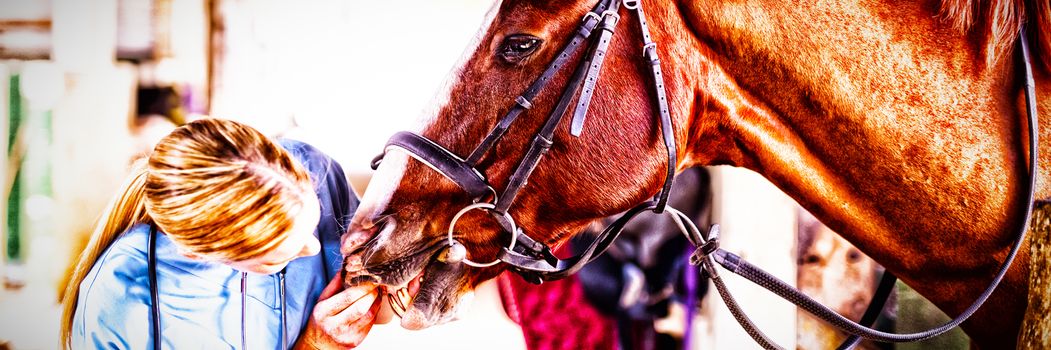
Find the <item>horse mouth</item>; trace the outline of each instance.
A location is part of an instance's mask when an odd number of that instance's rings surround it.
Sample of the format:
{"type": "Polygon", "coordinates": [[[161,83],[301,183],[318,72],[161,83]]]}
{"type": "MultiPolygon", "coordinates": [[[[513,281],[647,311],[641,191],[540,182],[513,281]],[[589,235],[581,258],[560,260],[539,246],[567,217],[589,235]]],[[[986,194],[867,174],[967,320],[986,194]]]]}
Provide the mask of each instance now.
{"type": "Polygon", "coordinates": [[[424,272],[422,272],[414,278],[408,281],[403,287],[395,289],[389,289],[386,296],[388,304],[395,315],[404,319],[404,316],[412,306],[412,302],[418,292],[423,281],[424,272]]]}
{"type": "Polygon", "coordinates": [[[367,266],[355,271],[347,271],[344,284],[351,285],[369,282],[383,286],[386,290],[386,298],[392,313],[400,318],[400,323],[403,328],[411,330],[418,330],[454,320],[461,301],[465,283],[462,266],[442,263],[437,258],[447,245],[436,244],[412,254],[384,263],[367,266]]]}
{"type": "Polygon", "coordinates": [[[400,323],[403,328],[411,330],[420,330],[435,325],[455,320],[462,306],[468,303],[472,294],[468,290],[467,281],[464,275],[465,270],[463,264],[448,264],[432,259],[425,265],[417,286],[409,285],[408,293],[402,295],[408,297],[400,300],[406,307],[400,311],[400,323]]]}

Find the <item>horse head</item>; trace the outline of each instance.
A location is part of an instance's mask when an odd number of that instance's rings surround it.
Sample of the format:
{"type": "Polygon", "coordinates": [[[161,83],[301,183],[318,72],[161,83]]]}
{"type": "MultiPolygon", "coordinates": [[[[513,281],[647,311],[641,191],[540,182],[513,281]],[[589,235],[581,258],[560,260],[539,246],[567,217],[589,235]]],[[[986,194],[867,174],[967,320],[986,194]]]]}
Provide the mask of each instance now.
{"type": "MultiPolygon", "coordinates": [[[[1008,243],[1002,234],[1017,227],[1025,175],[1018,70],[1011,50],[1022,7],[1004,18],[988,19],[982,13],[1004,14],[996,4],[975,5],[972,14],[969,3],[956,1],[876,2],[841,1],[805,3],[647,0],[625,0],[615,16],[588,12],[607,0],[507,0],[496,4],[465,62],[454,71],[437,112],[418,131],[448,158],[465,159],[493,194],[468,193],[463,184],[402,152],[386,152],[343,241],[349,283],[366,278],[397,288],[422,275],[419,291],[401,322],[406,328],[421,328],[449,320],[472,287],[507,268],[502,264],[482,268],[440,262],[450,254],[449,223],[461,212],[452,234],[473,262],[494,260],[512,240],[506,222],[512,221],[534,240],[557,247],[594,220],[627,210],[660,192],[669,158],[677,160],[672,168],[725,164],[749,168],[764,175],[820,219],[949,313],[961,312],[989,279],[974,272],[994,270],[1008,243]],[[576,50],[534,96],[524,92],[581,32],[583,22],[600,31],[610,21],[619,21],[604,53],[604,65],[591,92],[587,80],[574,96],[593,93],[586,118],[578,121],[571,106],[553,130],[550,149],[510,203],[502,192],[557,106],[566,86],[575,81],[581,60],[593,63],[594,49],[576,50]],[[520,116],[482,156],[471,155],[506,114],[517,109],[520,116]],[[484,210],[462,211],[471,204],[502,201],[508,211],[491,216],[484,210]],[[670,113],[670,128],[661,127],[662,100],[670,113]],[[648,26],[643,26],[636,4],[647,10],[648,26]],[[664,70],[659,81],[652,77],[655,63],[664,70]],[[665,128],[673,143],[663,144],[665,128]]],[[[979,343],[1016,333],[1024,303],[1025,266],[1015,268],[991,302],[1007,312],[979,311],[974,321],[965,325],[979,343]]],[[[1051,19],[1030,7],[1038,26],[1045,59],[1051,19]]],[[[1044,91],[1037,101],[1047,115],[1051,100],[1044,91]]],[[[1038,196],[1051,198],[1051,189],[1043,181],[1038,196]]],[[[1047,73],[1038,74],[1038,85],[1047,86],[1047,73]]],[[[1041,174],[1051,162],[1042,161],[1041,174]]]]}
{"type": "MultiPolygon", "coordinates": [[[[666,161],[647,80],[649,65],[640,59],[641,38],[622,23],[619,35],[610,44],[600,83],[602,88],[596,90],[581,136],[570,136],[568,122],[558,126],[553,145],[509,210],[516,224],[537,240],[555,247],[594,220],[620,212],[654,195],[663,186],[666,161]]],[[[454,73],[446,101],[419,134],[465,158],[536,77],[540,75],[578,29],[582,17],[596,4],[592,0],[567,1],[507,1],[499,4],[465,64],[454,73]]],[[[445,244],[447,227],[454,215],[473,201],[463,190],[437,172],[399,152],[388,152],[375,174],[344,243],[344,252],[355,258],[348,270],[365,267],[385,284],[398,285],[421,273],[445,244]]],[[[534,135],[554,107],[583,53],[579,52],[551,79],[550,88],[540,92],[499,143],[476,166],[496,189],[504,188],[534,135]]],[[[462,295],[478,283],[499,274],[500,266],[491,268],[469,268],[442,275],[442,281],[428,273],[406,320],[420,328],[447,319],[462,295]]],[[[465,214],[457,223],[458,240],[469,250],[468,259],[489,262],[511,240],[492,218],[478,210],[465,214]]],[[[675,110],[685,110],[692,102],[681,79],[684,73],[669,69],[667,85],[675,110]]],[[[664,26],[654,25],[653,30],[660,33],[664,26]]]]}

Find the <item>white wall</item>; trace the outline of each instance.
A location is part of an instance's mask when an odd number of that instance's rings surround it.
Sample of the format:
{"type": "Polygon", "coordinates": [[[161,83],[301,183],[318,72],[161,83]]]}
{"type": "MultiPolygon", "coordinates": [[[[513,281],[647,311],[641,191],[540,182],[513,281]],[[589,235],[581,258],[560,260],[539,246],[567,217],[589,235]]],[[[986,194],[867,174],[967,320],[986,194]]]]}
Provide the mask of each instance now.
{"type": "Polygon", "coordinates": [[[58,64],[66,71],[86,72],[95,68],[112,66],[116,56],[117,36],[117,0],[52,0],[52,37],[51,60],[58,64]]]}
{"type": "Polygon", "coordinates": [[[230,0],[222,2],[226,42],[218,70],[211,115],[248,121],[267,132],[278,133],[288,128],[292,117],[301,127],[294,136],[315,144],[339,161],[351,176],[369,173],[368,162],[380,151],[387,138],[395,132],[413,127],[481,25],[492,0],[437,1],[419,0],[357,1],[323,0],[300,2],[273,0],[230,0]]]}
{"type": "MultiPolygon", "coordinates": [[[[22,274],[25,284],[24,288],[0,291],[0,341],[9,341],[13,348],[36,349],[56,348],[58,341],[57,285],[64,273],[76,240],[85,238],[100,210],[125,175],[131,149],[128,125],[136,79],[132,68],[115,65],[117,0],[91,1],[53,0],[47,8],[52,18],[51,37],[45,43],[51,46],[51,61],[12,62],[9,67],[21,77],[20,89],[27,103],[23,105],[27,117],[23,121],[27,154],[23,169],[24,219],[22,232],[24,263],[17,272],[8,266],[4,275],[22,274]],[[49,185],[52,191],[39,190],[49,185]]],[[[0,80],[6,91],[8,80],[0,73],[0,80]]],[[[2,6],[23,5],[6,1],[2,6]]],[[[8,107],[2,106],[4,121],[8,107]]]]}
{"type": "MultiPolygon", "coordinates": [[[[741,168],[723,167],[714,167],[712,172],[713,194],[712,221],[721,225],[721,247],[760,267],[794,287],[796,280],[796,203],[758,174],[741,168]]],[[[761,330],[776,343],[785,348],[795,348],[797,312],[795,306],[740,277],[720,268],[720,275],[726,283],[727,287],[744,310],[761,330]]],[[[700,348],[729,349],[750,349],[759,347],[736,321],[720,298],[714,286],[710,286],[710,291],[704,302],[701,313],[709,319],[701,322],[702,332],[710,332],[711,336],[707,344],[696,344],[700,348]]]]}

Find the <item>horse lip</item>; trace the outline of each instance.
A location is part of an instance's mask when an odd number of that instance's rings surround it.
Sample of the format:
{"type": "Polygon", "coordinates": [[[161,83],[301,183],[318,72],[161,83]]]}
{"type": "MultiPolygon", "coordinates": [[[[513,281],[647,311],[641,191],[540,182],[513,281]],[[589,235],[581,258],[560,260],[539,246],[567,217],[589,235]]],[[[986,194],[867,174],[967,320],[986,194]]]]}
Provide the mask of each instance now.
{"type": "Polygon", "coordinates": [[[423,273],[424,277],[412,301],[411,305],[402,316],[401,324],[404,329],[417,330],[427,328],[434,325],[444,323],[455,319],[458,309],[463,301],[463,279],[466,266],[462,264],[446,264],[433,259],[426,265],[423,273]]]}
{"type": "Polygon", "coordinates": [[[425,271],[428,265],[435,259],[443,246],[440,242],[427,245],[405,256],[396,259],[374,264],[365,263],[364,270],[367,274],[377,277],[376,283],[385,285],[389,287],[400,287],[425,271]],[[400,267],[409,267],[404,269],[400,267]]]}
{"type": "Polygon", "coordinates": [[[432,298],[436,297],[440,300],[445,298],[447,293],[453,293],[452,290],[437,288],[441,281],[426,278],[421,283],[417,292],[413,297],[412,303],[401,317],[400,325],[404,328],[410,330],[422,330],[441,323],[452,318],[445,312],[440,311],[443,307],[437,304],[438,302],[432,298]]]}
{"type": "Polygon", "coordinates": [[[402,316],[400,323],[403,328],[409,330],[420,330],[428,328],[436,324],[437,322],[436,318],[433,312],[424,311],[414,303],[409,308],[402,316]]]}
{"type": "Polygon", "coordinates": [[[348,285],[359,285],[365,283],[380,284],[380,279],[378,276],[369,274],[365,273],[367,274],[362,274],[351,276],[346,277],[345,283],[348,285]]]}
{"type": "MultiPolygon", "coordinates": [[[[459,319],[460,310],[465,304],[469,304],[470,297],[474,294],[470,292],[460,293],[458,289],[446,288],[438,290],[440,294],[436,296],[442,301],[424,301],[420,300],[419,295],[426,292],[424,289],[426,284],[426,279],[421,283],[411,305],[402,316],[400,324],[404,328],[410,330],[419,330],[459,319]]],[[[434,286],[428,289],[434,289],[434,286]]]]}

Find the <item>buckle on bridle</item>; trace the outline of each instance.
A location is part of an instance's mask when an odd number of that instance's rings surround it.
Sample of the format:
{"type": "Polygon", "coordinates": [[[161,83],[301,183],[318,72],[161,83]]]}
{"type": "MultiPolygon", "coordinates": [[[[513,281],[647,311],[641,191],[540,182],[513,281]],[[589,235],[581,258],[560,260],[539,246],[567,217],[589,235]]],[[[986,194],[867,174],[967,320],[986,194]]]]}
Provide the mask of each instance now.
{"type": "Polygon", "coordinates": [[[623,0],[622,5],[626,8],[630,10],[634,10],[638,8],[639,4],[639,0],[623,0]]]}
{"type": "Polygon", "coordinates": [[[521,106],[525,109],[530,109],[532,108],[532,104],[529,100],[524,97],[520,95],[518,96],[517,96],[515,100],[516,104],[520,105],[521,106]]]}
{"type": "Polygon", "coordinates": [[[612,19],[611,23],[606,24],[606,23],[603,24],[604,26],[612,28],[614,26],[619,22],[620,18],[619,14],[612,10],[606,10],[601,15],[603,19],[612,19]]]}
{"type": "Polygon", "coordinates": [[[372,159],[370,163],[370,168],[373,170],[377,170],[378,168],[385,156],[385,152],[379,154],[372,159]]]}
{"type": "Polygon", "coordinates": [[[597,23],[601,21],[601,17],[597,14],[593,12],[589,11],[590,12],[586,13],[582,19],[582,23],[583,22],[587,23],[589,18],[593,18],[595,21],[597,23]]]}
{"type": "Polygon", "coordinates": [[[699,265],[710,255],[719,249],[719,244],[718,240],[708,240],[694,250],[690,257],[690,263],[693,265],[699,265]]]}
{"type": "Polygon", "coordinates": [[[644,45],[642,49],[642,54],[644,58],[648,59],[651,63],[655,62],[659,62],[659,58],[657,58],[656,53],[656,42],[651,42],[644,45]]]}

